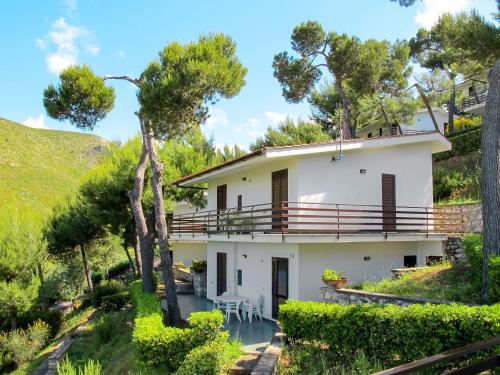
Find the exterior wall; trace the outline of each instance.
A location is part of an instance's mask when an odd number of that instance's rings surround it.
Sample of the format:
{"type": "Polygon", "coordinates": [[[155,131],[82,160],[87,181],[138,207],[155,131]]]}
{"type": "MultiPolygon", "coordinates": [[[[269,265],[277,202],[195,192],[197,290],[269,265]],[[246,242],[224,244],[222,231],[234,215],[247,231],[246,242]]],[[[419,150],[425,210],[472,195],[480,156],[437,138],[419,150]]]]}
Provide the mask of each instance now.
{"type": "Polygon", "coordinates": [[[289,258],[289,298],[299,299],[299,269],[299,260],[297,244],[269,244],[226,242],[209,242],[208,247],[207,286],[207,297],[212,300],[216,295],[217,271],[217,252],[225,252],[227,256],[227,293],[234,294],[251,298],[256,298],[261,294],[264,298],[264,317],[271,318],[272,314],[272,257],[289,258]],[[237,285],[237,269],[242,269],[242,286],[237,285]]]}
{"type": "Polygon", "coordinates": [[[331,161],[333,155],[329,154],[314,155],[301,158],[298,163],[297,173],[300,177],[298,185],[298,193],[299,201],[315,203],[319,202],[332,203],[365,204],[381,205],[381,186],[383,173],[396,175],[396,204],[406,206],[432,206],[432,154],[430,146],[414,145],[408,145],[403,147],[393,147],[368,151],[345,151],[343,160],[331,161]],[[361,174],[359,169],[365,169],[367,174],[361,174]]]}
{"type": "Polygon", "coordinates": [[[457,208],[461,209],[463,213],[464,225],[464,233],[483,233],[482,207],[482,203],[469,203],[467,204],[448,205],[443,207],[450,207],[457,208]]]}
{"type": "MultiPolygon", "coordinates": [[[[426,109],[420,110],[415,114],[413,124],[401,124],[402,130],[417,131],[423,130],[427,131],[431,131],[435,130],[433,122],[426,109]]],[[[448,122],[448,113],[439,108],[433,108],[433,113],[441,133],[444,134],[444,124],[448,122]]]]}
{"type": "Polygon", "coordinates": [[[322,273],[325,268],[332,268],[340,272],[344,272],[344,276],[348,278],[350,283],[358,283],[364,280],[378,280],[391,277],[391,269],[404,267],[404,255],[417,255],[417,266],[425,265],[426,255],[443,255],[443,245],[441,241],[431,241],[427,242],[391,242],[369,243],[321,244],[299,244],[299,277],[300,281],[299,298],[303,300],[315,300],[319,302],[322,298],[320,288],[325,286],[321,278],[322,273]],[[369,260],[363,260],[369,256],[369,260]]]}
{"type": "Polygon", "coordinates": [[[263,167],[255,168],[250,170],[238,172],[226,177],[211,181],[208,185],[208,210],[215,210],[217,207],[217,186],[227,184],[227,208],[237,207],[237,196],[242,194],[242,202],[243,206],[258,204],[271,203],[272,199],[272,172],[284,169],[288,169],[288,197],[290,201],[297,200],[297,180],[298,178],[296,165],[297,163],[295,159],[288,159],[275,162],[270,162],[263,167]],[[241,180],[246,177],[246,181],[241,180]]]}
{"type": "Polygon", "coordinates": [[[190,266],[192,265],[192,259],[201,260],[207,260],[207,245],[208,244],[204,243],[175,242],[170,244],[171,248],[173,251],[173,263],[181,262],[185,265],[190,266]]]}

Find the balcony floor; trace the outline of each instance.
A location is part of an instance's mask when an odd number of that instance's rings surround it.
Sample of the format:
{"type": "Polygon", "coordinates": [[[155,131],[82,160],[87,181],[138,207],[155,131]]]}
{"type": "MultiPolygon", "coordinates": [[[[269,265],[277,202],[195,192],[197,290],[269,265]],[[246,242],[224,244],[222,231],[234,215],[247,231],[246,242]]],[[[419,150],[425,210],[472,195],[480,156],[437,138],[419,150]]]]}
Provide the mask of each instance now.
{"type": "MultiPolygon", "coordinates": [[[[262,323],[259,319],[253,319],[252,324],[248,320],[244,320],[240,323],[233,313],[229,323],[224,322],[224,328],[230,332],[231,339],[239,339],[243,346],[242,350],[246,352],[263,352],[271,340],[278,328],[275,322],[263,319],[262,323]]],[[[182,318],[187,319],[192,312],[203,311],[208,311],[212,310],[212,302],[204,298],[199,298],[193,295],[178,295],[179,304],[182,318]]]]}

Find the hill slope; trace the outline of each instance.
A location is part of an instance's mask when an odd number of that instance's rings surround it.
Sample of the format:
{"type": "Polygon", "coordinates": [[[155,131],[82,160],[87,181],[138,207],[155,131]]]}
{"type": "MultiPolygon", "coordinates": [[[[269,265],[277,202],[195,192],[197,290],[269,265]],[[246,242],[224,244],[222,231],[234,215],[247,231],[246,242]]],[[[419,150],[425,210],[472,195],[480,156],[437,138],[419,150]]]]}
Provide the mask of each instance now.
{"type": "Polygon", "coordinates": [[[0,118],[0,206],[17,201],[30,205],[35,210],[42,214],[47,214],[54,205],[78,187],[80,178],[92,168],[98,161],[100,156],[106,149],[107,141],[95,135],[72,132],[41,129],[34,129],[0,118]]]}

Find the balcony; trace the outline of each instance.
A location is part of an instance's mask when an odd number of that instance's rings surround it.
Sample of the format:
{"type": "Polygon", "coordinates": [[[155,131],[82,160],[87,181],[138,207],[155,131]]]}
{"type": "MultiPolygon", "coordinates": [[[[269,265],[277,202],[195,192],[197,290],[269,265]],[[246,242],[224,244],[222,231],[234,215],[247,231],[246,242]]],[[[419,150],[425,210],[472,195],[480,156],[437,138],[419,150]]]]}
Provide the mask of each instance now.
{"type": "Polygon", "coordinates": [[[461,106],[462,112],[477,114],[484,114],[484,107],[486,100],[488,92],[488,87],[485,85],[480,87],[476,87],[469,91],[469,95],[465,97],[462,101],[461,106]]]}
{"type": "Polygon", "coordinates": [[[397,206],[388,208],[377,205],[361,205],[295,202],[284,202],[278,205],[269,203],[222,210],[211,210],[173,216],[169,221],[169,234],[176,239],[223,237],[231,238],[237,236],[253,239],[257,236],[270,238],[278,236],[282,242],[287,238],[300,236],[304,237],[327,236],[333,239],[342,239],[370,235],[384,238],[407,235],[428,237],[434,235],[446,236],[462,234],[463,222],[462,211],[458,208],[424,207],[397,206]]]}

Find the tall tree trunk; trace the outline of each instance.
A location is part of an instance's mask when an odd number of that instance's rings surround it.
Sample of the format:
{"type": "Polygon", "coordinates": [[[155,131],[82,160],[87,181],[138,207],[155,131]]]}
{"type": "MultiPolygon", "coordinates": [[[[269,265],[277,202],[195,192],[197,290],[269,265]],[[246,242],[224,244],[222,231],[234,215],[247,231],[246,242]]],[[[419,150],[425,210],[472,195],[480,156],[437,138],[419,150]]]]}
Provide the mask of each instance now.
{"type": "Polygon", "coordinates": [[[483,282],[482,295],[484,299],[488,300],[488,263],[490,254],[500,255],[500,191],[499,187],[500,167],[500,63],[499,59],[489,73],[488,80],[489,83],[488,94],[485,106],[485,111],[482,135],[482,143],[481,147],[482,153],[481,165],[482,173],[482,204],[483,226],[483,282]]]}
{"type": "Polygon", "coordinates": [[[440,130],[432,110],[431,106],[427,97],[424,91],[420,85],[421,84],[415,83],[415,85],[414,85],[417,89],[431,118],[432,121],[435,129],[438,133],[440,130]]]}
{"type": "Polygon", "coordinates": [[[450,133],[454,131],[455,130],[454,125],[454,116],[457,111],[456,108],[456,90],[455,81],[453,78],[453,86],[451,94],[448,103],[448,130],[450,133]]]}
{"type": "Polygon", "coordinates": [[[343,139],[351,139],[351,124],[352,120],[351,109],[351,101],[347,96],[342,85],[342,81],[336,78],[335,84],[337,89],[339,93],[341,105],[343,111],[343,115],[341,120],[342,126],[343,139]]]}
{"type": "Polygon", "coordinates": [[[128,246],[124,245],[123,248],[123,249],[126,254],[128,261],[129,265],[129,269],[134,275],[136,271],[134,263],[130,254],[128,250],[128,246]]]}
{"type": "Polygon", "coordinates": [[[136,169],[134,185],[134,190],[129,193],[132,209],[134,214],[135,226],[139,241],[139,245],[141,253],[142,277],[144,291],[152,294],[155,290],[153,275],[153,235],[149,230],[146,221],[142,205],[142,199],[144,184],[144,177],[147,165],[148,157],[148,152],[145,140],[145,133],[143,119],[139,116],[140,125],[143,136],[142,147],[140,159],[136,169]]]}
{"type": "Polygon", "coordinates": [[[161,265],[163,280],[165,287],[169,319],[171,325],[179,325],[181,322],[181,318],[176,291],[176,286],[173,274],[171,258],[169,254],[168,235],[168,230],[164,206],[163,195],[163,184],[162,182],[164,166],[159,159],[156,150],[153,129],[149,125],[146,129],[145,136],[151,164],[153,173],[152,184],[155,212],[156,226],[160,251],[161,265]]]}
{"type": "Polygon", "coordinates": [[[15,330],[17,327],[17,314],[18,313],[14,312],[11,314],[10,321],[10,326],[11,330],[15,330]]]}
{"type": "Polygon", "coordinates": [[[141,254],[140,241],[138,233],[136,228],[134,224],[132,242],[133,242],[135,261],[136,265],[137,275],[142,278],[142,263],[141,254]]]}
{"type": "Polygon", "coordinates": [[[84,245],[80,245],[81,255],[86,277],[89,290],[92,295],[93,291],[93,287],[92,283],[91,272],[88,262],[85,250],[84,245]]]}

